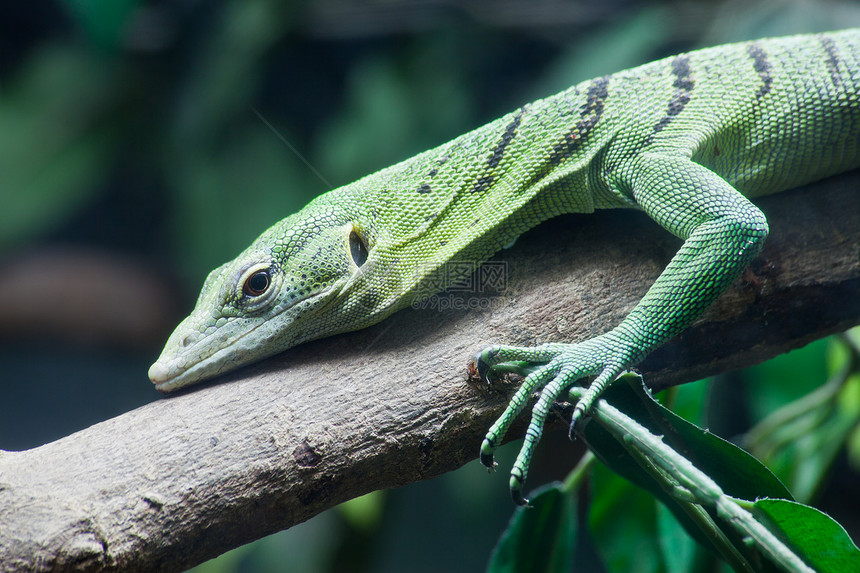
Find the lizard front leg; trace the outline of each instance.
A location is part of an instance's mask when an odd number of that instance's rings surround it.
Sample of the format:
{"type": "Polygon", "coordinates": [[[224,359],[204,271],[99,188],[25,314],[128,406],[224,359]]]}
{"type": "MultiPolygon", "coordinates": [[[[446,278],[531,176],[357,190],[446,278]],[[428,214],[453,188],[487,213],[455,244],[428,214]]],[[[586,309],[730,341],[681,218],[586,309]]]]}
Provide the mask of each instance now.
{"type": "Polygon", "coordinates": [[[492,371],[509,369],[511,363],[530,363],[532,369],[504,412],[487,433],[480,450],[482,464],[493,467],[493,451],[534,392],[540,392],[522,447],[511,472],[510,486],[513,499],[519,504],[527,504],[522,492],[533,450],[540,438],[545,419],[552,404],[583,378],[594,377],[582,399],[575,405],[570,428],[571,436],[578,421],[585,415],[607,385],[625,370],[635,365],[654,349],[691,324],[744,270],[759,251],[768,231],[766,218],[754,205],[718,175],[686,157],[664,153],[643,153],[622,169],[616,187],[663,227],[686,241],[640,302],[618,326],[601,336],[575,344],[547,344],[534,347],[492,346],[476,355],[478,372],[487,377],[492,371]]]}

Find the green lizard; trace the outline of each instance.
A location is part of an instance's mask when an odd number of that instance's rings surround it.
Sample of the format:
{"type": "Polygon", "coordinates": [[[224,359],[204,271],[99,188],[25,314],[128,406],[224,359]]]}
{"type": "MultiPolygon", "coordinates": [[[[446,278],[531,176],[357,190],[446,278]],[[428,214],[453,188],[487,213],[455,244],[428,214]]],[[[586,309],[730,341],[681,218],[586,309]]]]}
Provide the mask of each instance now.
{"type": "Polygon", "coordinates": [[[513,500],[525,504],[521,491],[548,409],[578,380],[593,377],[584,398],[575,406],[571,427],[585,414],[606,385],[665,341],[685,328],[740,275],[759,250],[769,231],[765,217],[747,198],[777,192],[860,166],[860,29],[762,40],[694,51],[581,83],[557,95],[525,105],[514,112],[443,145],[323,195],[266,231],[241,256],[210,273],[192,313],[178,326],[148,374],[159,391],[168,392],[270,356],[306,341],[366,327],[403,308],[448,261],[483,261],[538,223],[560,214],[621,207],[640,209],[685,242],[645,296],[619,325],[603,335],[574,344],[546,344],[534,347],[493,346],[476,354],[477,368],[482,377],[525,362],[533,369],[484,439],[479,453],[483,464],[493,467],[493,451],[534,392],[540,392],[522,448],[510,474],[513,500]]]}

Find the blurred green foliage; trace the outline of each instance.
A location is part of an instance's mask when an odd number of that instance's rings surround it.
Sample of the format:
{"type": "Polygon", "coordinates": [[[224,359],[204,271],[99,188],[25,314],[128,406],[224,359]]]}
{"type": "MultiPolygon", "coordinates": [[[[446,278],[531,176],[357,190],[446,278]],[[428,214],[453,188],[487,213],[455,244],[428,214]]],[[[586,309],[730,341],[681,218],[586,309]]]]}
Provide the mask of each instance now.
{"type": "Polygon", "coordinates": [[[3,207],[0,211],[0,249],[7,249],[57,225],[75,209],[79,208],[97,192],[110,160],[110,126],[101,121],[105,112],[113,105],[114,77],[98,61],[81,52],[66,50],[56,45],[48,45],[35,54],[17,76],[4,87],[0,102],[0,171],[3,175],[3,207]]]}
{"type": "MultiPolygon", "coordinates": [[[[174,277],[177,297],[191,299],[209,270],[233,256],[275,221],[300,208],[315,195],[438,144],[534,98],[546,96],[576,82],[683,50],[732,40],[860,25],[860,7],[849,1],[772,0],[754,3],[735,0],[644,2],[509,2],[492,11],[482,4],[384,2],[240,0],[209,2],[57,0],[41,11],[16,2],[0,9],[0,54],[0,256],[5,257],[46,244],[89,241],[158,263],[174,277]],[[316,176],[280,138],[286,139],[323,177],[316,176]],[[80,220],[97,221],[103,233],[80,227],[80,220]]],[[[511,513],[503,476],[489,476],[475,463],[442,478],[365,498],[200,566],[199,571],[424,571],[481,569],[511,513]]],[[[645,571],[695,570],[701,558],[662,506],[618,478],[596,468],[589,526],[577,536],[595,541],[588,570],[623,570],[634,561],[645,571]],[[674,564],[661,564],[660,554],[680,555],[674,564]]],[[[677,391],[676,406],[688,419],[719,429],[721,421],[747,411],[749,424],[822,384],[829,377],[823,342],[751,371],[712,384],[689,385],[677,391]],[[730,386],[726,401],[712,398],[730,386]]],[[[842,448],[830,448],[797,483],[805,498],[818,499],[857,522],[858,495],[828,500],[828,482],[838,490],[840,471],[857,479],[860,438],[842,423],[840,436],[853,452],[850,466],[842,448]]],[[[534,469],[532,483],[562,478],[550,451],[534,469]]],[[[850,410],[859,401],[854,380],[835,401],[850,410]]],[[[517,443],[499,452],[500,465],[507,467],[517,443]]],[[[793,488],[791,461],[783,479],[793,488]]]]}

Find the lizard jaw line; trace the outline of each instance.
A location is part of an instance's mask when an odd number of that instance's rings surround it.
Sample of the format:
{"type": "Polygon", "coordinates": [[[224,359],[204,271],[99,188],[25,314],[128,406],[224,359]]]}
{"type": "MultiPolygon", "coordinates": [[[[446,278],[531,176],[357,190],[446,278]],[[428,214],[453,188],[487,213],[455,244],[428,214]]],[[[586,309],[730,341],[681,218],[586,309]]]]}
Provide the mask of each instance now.
{"type": "MultiPolygon", "coordinates": [[[[213,353],[185,366],[179,366],[174,360],[172,365],[169,361],[163,361],[159,358],[156,362],[152,364],[148,372],[148,376],[155,386],[156,391],[167,393],[218,375],[228,369],[224,369],[211,373],[199,373],[195,371],[210,363],[220,355],[230,355],[233,348],[238,342],[258,329],[263,323],[259,323],[249,330],[241,334],[232,340],[226,345],[213,353]]],[[[324,291],[296,301],[271,317],[279,316],[295,307],[300,302],[317,298],[329,293],[324,291]]],[[[198,344],[207,339],[203,338],[198,344]]]]}
{"type": "MultiPolygon", "coordinates": [[[[157,391],[165,393],[181,388],[206,378],[220,374],[220,372],[209,374],[199,374],[195,371],[210,364],[221,355],[228,354],[238,342],[259,328],[264,323],[260,323],[232,340],[225,346],[211,354],[184,366],[179,366],[175,361],[172,365],[164,362],[159,359],[149,369],[148,376],[154,384],[157,391]]],[[[294,306],[291,305],[276,315],[277,316],[294,306]]],[[[205,341],[208,337],[198,342],[199,344],[205,341]]]]}

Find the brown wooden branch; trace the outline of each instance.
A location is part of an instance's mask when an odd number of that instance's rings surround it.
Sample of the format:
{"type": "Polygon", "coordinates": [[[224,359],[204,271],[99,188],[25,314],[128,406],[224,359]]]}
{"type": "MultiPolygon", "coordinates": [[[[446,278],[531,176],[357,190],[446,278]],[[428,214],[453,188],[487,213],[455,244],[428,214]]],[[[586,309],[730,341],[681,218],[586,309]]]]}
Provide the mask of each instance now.
{"type": "MultiPolygon", "coordinates": [[[[488,394],[466,384],[467,359],[486,344],[582,340],[615,326],[643,294],[680,243],[635,212],[608,212],[595,215],[564,217],[548,222],[493,259],[507,264],[508,290],[496,297],[446,295],[434,301],[481,308],[407,310],[370,329],[305,345],[213,383],[148,405],[43,446],[23,452],[0,452],[0,570],[93,570],[180,571],[227,550],[305,520],[338,503],[367,492],[429,478],[475,460],[482,435],[505,404],[509,387],[488,394]]],[[[690,331],[649,357],[642,369],[651,387],[660,388],[761,361],[860,321],[860,171],[760,201],[772,225],[766,250],[745,275],[690,331]]],[[[506,492],[499,491],[500,503],[507,503],[506,492]]]]}

